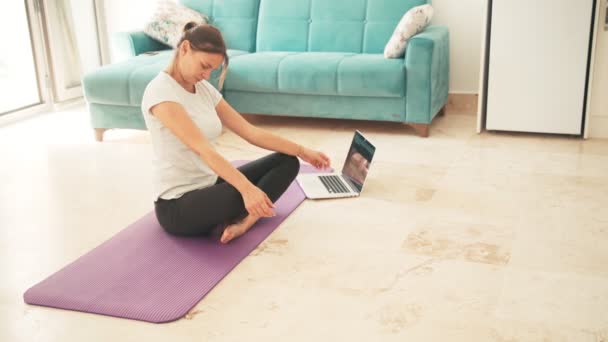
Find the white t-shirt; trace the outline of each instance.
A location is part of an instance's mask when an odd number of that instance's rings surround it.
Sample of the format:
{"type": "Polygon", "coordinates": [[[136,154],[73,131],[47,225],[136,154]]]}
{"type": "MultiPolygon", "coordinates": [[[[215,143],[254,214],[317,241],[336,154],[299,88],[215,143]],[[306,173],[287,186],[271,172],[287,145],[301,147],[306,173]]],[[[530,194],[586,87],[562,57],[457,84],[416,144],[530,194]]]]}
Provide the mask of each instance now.
{"type": "Polygon", "coordinates": [[[204,79],[195,85],[196,93],[190,93],[165,72],[161,71],[147,86],[143,96],[141,108],[146,125],[151,137],[155,158],[154,162],[155,184],[155,198],[171,199],[181,197],[184,193],[209,186],[215,183],[218,176],[199,156],[182,142],[150,112],[150,108],[157,104],[164,102],[175,102],[182,105],[190,117],[207,138],[212,142],[221,134],[222,126],[215,108],[222,98],[222,94],[204,79]]]}

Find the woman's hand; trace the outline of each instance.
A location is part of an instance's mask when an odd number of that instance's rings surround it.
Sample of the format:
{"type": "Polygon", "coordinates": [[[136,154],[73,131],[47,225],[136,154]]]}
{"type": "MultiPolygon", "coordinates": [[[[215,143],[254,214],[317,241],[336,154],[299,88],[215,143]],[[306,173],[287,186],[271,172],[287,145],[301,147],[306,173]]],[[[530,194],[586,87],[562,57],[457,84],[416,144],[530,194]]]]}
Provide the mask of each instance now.
{"type": "Polygon", "coordinates": [[[320,169],[324,169],[330,167],[331,162],[329,157],[323,153],[319,151],[312,150],[301,146],[300,151],[297,156],[303,160],[314,166],[315,168],[320,169]]]}
{"type": "Polygon", "coordinates": [[[251,186],[241,193],[244,203],[245,207],[249,214],[259,217],[270,217],[275,216],[275,212],[271,209],[275,207],[273,203],[269,198],[266,193],[254,185],[252,183],[251,186]]]}

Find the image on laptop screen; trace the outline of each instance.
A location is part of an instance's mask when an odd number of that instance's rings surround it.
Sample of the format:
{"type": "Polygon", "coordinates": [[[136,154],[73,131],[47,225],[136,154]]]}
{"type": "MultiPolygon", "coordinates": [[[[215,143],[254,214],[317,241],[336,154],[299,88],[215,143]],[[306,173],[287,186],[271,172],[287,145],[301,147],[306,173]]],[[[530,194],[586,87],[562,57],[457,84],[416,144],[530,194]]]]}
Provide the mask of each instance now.
{"type": "Polygon", "coordinates": [[[359,192],[361,192],[367,174],[376,148],[357,131],[354,136],[352,143],[346,158],[342,172],[342,174],[350,179],[356,187],[359,192]]]}

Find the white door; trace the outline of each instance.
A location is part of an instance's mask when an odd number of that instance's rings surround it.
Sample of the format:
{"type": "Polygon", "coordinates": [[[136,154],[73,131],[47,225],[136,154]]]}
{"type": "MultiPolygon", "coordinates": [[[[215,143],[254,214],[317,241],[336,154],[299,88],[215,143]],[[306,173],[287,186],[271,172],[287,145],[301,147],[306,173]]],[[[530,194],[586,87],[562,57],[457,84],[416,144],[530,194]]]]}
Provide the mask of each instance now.
{"type": "Polygon", "coordinates": [[[492,0],[492,7],[489,55],[486,122],[486,129],[491,130],[571,134],[578,135],[582,133],[583,110],[589,46],[591,28],[593,0],[492,0]]]}
{"type": "Polygon", "coordinates": [[[608,95],[608,63],[608,0],[603,0],[597,6],[598,12],[597,19],[594,57],[592,61],[592,72],[589,91],[588,113],[586,122],[588,136],[592,138],[608,138],[608,95]]]}

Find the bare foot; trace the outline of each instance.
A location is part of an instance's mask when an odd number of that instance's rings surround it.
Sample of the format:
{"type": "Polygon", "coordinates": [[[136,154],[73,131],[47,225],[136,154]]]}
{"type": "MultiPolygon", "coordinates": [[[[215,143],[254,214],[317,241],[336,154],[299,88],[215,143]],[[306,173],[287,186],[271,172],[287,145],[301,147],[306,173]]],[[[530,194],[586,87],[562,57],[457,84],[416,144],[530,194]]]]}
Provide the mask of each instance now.
{"type": "Polygon", "coordinates": [[[220,242],[225,244],[234,239],[242,235],[254,225],[260,217],[249,215],[241,221],[231,224],[227,225],[221,237],[220,242]]]}

